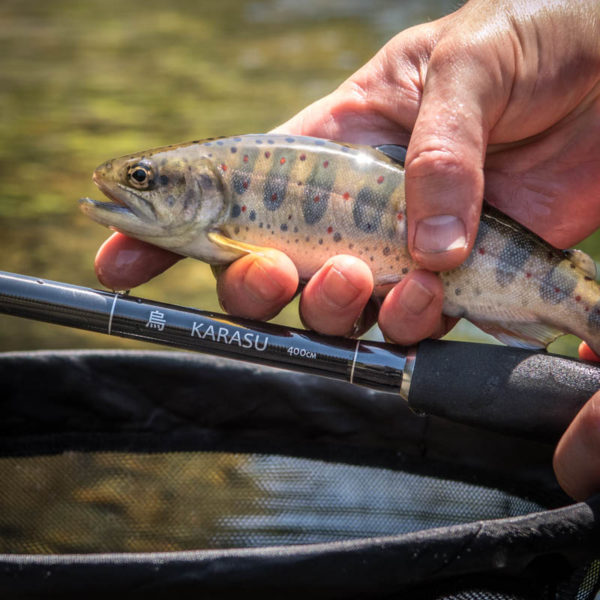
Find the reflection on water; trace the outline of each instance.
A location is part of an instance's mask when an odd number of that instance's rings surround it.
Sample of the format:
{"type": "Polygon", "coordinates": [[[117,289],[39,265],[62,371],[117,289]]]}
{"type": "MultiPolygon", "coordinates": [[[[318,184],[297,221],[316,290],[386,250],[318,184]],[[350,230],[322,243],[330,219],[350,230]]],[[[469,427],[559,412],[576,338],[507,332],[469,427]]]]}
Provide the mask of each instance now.
{"type": "Polygon", "coordinates": [[[39,553],[164,551],[316,543],[405,533],[441,526],[518,515],[540,510],[540,505],[496,490],[393,470],[288,457],[221,453],[172,453],[168,454],[70,453],[60,455],[0,459],[0,553],[39,553]]]}

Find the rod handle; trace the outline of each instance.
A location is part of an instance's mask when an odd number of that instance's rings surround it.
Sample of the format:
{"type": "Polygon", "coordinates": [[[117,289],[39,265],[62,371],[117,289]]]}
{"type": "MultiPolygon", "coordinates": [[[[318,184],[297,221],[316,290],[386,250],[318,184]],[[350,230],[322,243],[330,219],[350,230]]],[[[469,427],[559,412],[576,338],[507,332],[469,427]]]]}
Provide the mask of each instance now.
{"type": "Polygon", "coordinates": [[[425,340],[419,344],[408,401],[412,409],[420,413],[433,414],[471,425],[552,442],[557,441],[583,405],[600,387],[600,368],[596,365],[548,353],[486,344],[471,344],[425,340]]]}

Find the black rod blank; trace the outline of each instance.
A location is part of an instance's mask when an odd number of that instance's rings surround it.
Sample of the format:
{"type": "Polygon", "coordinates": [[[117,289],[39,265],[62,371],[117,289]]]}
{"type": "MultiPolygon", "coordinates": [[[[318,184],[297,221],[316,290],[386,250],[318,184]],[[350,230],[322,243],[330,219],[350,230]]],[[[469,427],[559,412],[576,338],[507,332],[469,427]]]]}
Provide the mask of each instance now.
{"type": "Polygon", "coordinates": [[[318,335],[313,332],[247,320],[100,290],[0,271],[0,313],[232,358],[333,378],[402,396],[414,411],[510,434],[556,441],[583,405],[600,386],[600,367],[556,355],[491,345],[427,340],[412,349],[383,343],[318,335]]]}
{"type": "Polygon", "coordinates": [[[0,313],[23,317],[76,328],[242,360],[349,381],[383,391],[398,393],[402,385],[405,354],[401,348],[392,345],[317,335],[312,332],[230,317],[225,315],[153,301],[132,296],[4,272],[0,272],[0,313]]]}

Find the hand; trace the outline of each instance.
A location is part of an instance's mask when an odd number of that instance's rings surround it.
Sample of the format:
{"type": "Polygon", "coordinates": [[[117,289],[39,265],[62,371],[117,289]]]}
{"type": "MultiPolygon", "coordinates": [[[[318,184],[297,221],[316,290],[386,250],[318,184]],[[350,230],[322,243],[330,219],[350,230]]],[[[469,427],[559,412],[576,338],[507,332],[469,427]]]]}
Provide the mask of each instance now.
{"type": "MultiPolygon", "coordinates": [[[[562,488],[574,499],[582,501],[596,493],[600,493],[600,392],[597,392],[584,406],[570,425],[557,446],[554,457],[554,469],[558,480],[562,488]]],[[[580,357],[585,360],[600,361],[600,357],[594,354],[586,344],[582,343],[579,350],[580,357]]]]}
{"type": "MultiPolygon", "coordinates": [[[[600,5],[594,0],[571,3],[542,0],[472,0],[456,12],[437,21],[405,30],[389,42],[375,57],[331,94],[310,106],[281,127],[279,131],[370,144],[410,142],[405,169],[410,252],[424,268],[434,271],[454,268],[465,259],[474,242],[484,189],[486,199],[558,247],[567,247],[591,233],[600,224],[600,202],[589,201],[600,196],[598,136],[600,132],[600,39],[594,26],[600,16],[600,5]]],[[[301,311],[306,326],[331,335],[357,333],[373,320],[363,313],[373,286],[365,265],[356,259],[338,256],[330,260],[310,281],[302,294],[301,311]]],[[[297,272],[283,254],[274,252],[267,257],[244,257],[219,277],[218,288],[222,303],[231,313],[256,319],[273,317],[292,297],[297,287],[297,272]]],[[[425,270],[410,274],[387,295],[379,310],[380,327],[391,340],[405,344],[444,333],[451,324],[441,316],[442,288],[438,278],[425,270]]],[[[119,289],[140,284],[177,260],[177,256],[142,245],[117,235],[102,248],[95,263],[100,280],[108,286],[119,289]]]]}

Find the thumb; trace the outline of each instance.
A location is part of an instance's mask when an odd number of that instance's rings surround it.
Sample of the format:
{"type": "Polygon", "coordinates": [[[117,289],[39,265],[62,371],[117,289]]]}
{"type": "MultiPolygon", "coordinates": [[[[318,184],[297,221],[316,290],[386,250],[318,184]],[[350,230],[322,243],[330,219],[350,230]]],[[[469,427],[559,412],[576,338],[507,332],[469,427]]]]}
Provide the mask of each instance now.
{"type": "Polygon", "coordinates": [[[560,440],[554,454],[553,465],[557,480],[566,493],[577,500],[583,500],[600,491],[600,393],[596,393],[582,408],[560,440]]]}
{"type": "Polygon", "coordinates": [[[447,45],[436,48],[431,57],[421,103],[409,145],[406,160],[406,192],[409,248],[416,261],[423,267],[436,271],[452,269],[464,261],[471,251],[477,232],[483,196],[484,182],[483,171],[488,133],[497,103],[498,89],[503,89],[490,73],[484,57],[472,49],[455,50],[447,45]]]}
{"type": "MultiPolygon", "coordinates": [[[[572,497],[578,500],[583,500],[600,490],[600,435],[598,434],[600,421],[600,393],[596,393],[586,404],[577,415],[559,442],[554,454],[553,465],[557,479],[564,490],[572,497]]],[[[579,354],[581,359],[599,362],[599,358],[584,341],[579,345],[579,354]]]]}

